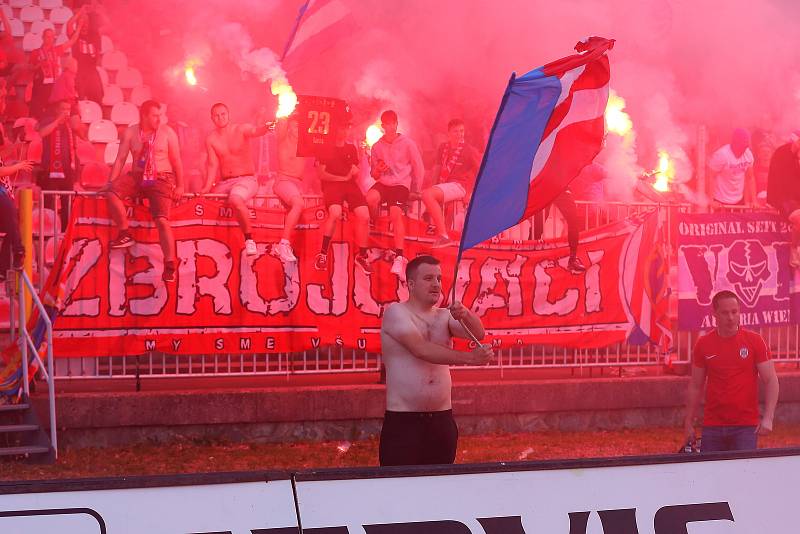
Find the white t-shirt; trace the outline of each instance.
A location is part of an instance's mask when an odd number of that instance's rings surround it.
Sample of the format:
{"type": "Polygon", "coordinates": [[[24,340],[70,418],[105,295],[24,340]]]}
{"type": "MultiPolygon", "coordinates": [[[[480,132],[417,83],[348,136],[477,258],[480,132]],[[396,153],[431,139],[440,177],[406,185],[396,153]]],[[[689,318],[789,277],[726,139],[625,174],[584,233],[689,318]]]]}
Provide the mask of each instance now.
{"type": "Polygon", "coordinates": [[[719,202],[726,204],[736,204],[742,201],[744,195],[745,175],[748,168],[753,168],[754,158],[749,148],[738,158],[734,155],[728,143],[715,151],[709,161],[709,167],[715,174],[713,198],[719,202]]]}

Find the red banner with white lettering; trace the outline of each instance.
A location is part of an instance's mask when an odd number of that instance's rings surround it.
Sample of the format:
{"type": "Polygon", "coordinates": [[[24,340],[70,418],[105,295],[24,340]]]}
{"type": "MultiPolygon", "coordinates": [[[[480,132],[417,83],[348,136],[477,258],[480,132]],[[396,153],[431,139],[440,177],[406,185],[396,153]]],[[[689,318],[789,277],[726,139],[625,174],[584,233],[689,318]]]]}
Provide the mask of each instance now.
{"type": "MultiPolygon", "coordinates": [[[[323,208],[307,208],[293,238],[297,262],[283,262],[273,250],[280,237],[284,214],[281,210],[253,209],[251,213],[258,256],[246,256],[242,234],[228,206],[205,198],[186,201],[173,210],[172,218],[178,262],[177,281],[169,284],[162,283],[162,255],[155,228],[145,207],[130,208],[132,234],[136,243],[128,249],[110,250],[107,244],[116,232],[102,199],[77,198],[73,210],[73,219],[63,245],[67,247],[62,279],[64,300],[55,327],[55,353],[59,356],[137,355],[153,351],[186,354],[292,352],[334,344],[380,352],[379,328],[384,307],[407,296],[406,285],[390,272],[392,239],[388,221],[380,218],[371,233],[368,256],[374,272],[368,276],[353,262],[357,249],[349,221],[339,225],[330,247],[328,270],[316,270],[313,263],[322,241],[323,208]]],[[[539,244],[498,240],[464,252],[455,295],[482,318],[490,339],[498,346],[541,344],[588,348],[620,342],[669,344],[664,261],[656,212],[582,233],[579,253],[587,272],[574,275],[566,269],[568,249],[562,240],[539,244]]],[[[405,256],[432,253],[442,261],[444,293],[449,296],[457,247],[430,250],[432,240],[424,223],[409,218],[405,256]]]]}

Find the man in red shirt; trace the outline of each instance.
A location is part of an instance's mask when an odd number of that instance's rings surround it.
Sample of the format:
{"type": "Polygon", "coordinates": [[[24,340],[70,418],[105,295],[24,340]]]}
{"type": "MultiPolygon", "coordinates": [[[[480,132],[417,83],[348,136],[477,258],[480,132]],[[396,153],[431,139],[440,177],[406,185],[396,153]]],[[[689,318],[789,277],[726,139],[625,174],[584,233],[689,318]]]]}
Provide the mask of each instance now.
{"type": "Polygon", "coordinates": [[[740,305],[736,294],[728,290],[718,292],[712,299],[713,312],[717,326],[715,330],[699,338],[694,349],[691,381],[689,385],[685,426],[685,435],[687,442],[695,442],[694,420],[699,404],[701,391],[707,380],[702,435],[702,452],[752,450],[757,448],[757,436],[771,433],[779,391],[778,379],[766,344],[761,336],[739,326],[740,305]],[[759,377],[766,388],[765,408],[759,420],[758,387],[759,377]]]}

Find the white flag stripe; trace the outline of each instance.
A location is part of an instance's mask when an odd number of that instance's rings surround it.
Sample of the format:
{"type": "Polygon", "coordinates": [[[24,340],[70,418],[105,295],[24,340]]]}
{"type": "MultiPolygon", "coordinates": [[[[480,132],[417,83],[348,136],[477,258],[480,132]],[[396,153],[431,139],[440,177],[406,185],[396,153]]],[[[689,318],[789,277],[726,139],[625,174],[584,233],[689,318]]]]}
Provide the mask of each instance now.
{"type": "Polygon", "coordinates": [[[530,175],[531,182],[538,176],[550,156],[557,134],[568,125],[597,118],[603,116],[608,95],[608,85],[601,88],[576,91],[573,95],[572,103],[567,114],[558,126],[541,143],[535,156],[530,175]]]}
{"type": "Polygon", "coordinates": [[[294,38],[291,47],[287,53],[287,57],[306,41],[330,26],[341,20],[351,12],[343,3],[338,0],[332,0],[322,7],[306,19],[302,21],[294,38]]]}

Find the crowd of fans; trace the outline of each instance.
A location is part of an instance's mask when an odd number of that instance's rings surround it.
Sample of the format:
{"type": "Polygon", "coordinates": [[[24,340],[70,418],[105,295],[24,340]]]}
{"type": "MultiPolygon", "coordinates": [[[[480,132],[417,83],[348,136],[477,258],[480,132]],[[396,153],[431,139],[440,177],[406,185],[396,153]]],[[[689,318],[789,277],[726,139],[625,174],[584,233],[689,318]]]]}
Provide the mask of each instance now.
{"type": "MultiPolygon", "coordinates": [[[[226,169],[224,158],[208,140],[204,151],[199,134],[209,123],[170,128],[176,144],[169,158],[188,161],[186,178],[180,175],[171,187],[181,193],[224,192],[232,206],[242,213],[257,194],[277,195],[287,212],[285,229],[276,250],[284,261],[296,261],[291,239],[304,205],[303,197],[312,191],[321,195],[329,216],[323,227],[323,243],[313,262],[318,270],[328,269],[328,251],[337,223],[346,209],[352,211],[360,253],[355,262],[368,272],[365,256],[370,226],[384,207],[393,228],[392,272],[402,279],[406,269],[404,220],[409,204],[415,201],[418,215],[429,222],[433,248],[455,246],[451,229],[459,230],[481,160],[479,149],[468,142],[468,126],[457,117],[442,127],[439,145],[423,149],[400,131],[397,113],[388,110],[380,117],[384,136],[370,148],[352,143],[351,124],[340,132],[329,155],[312,158],[297,157],[297,117],[279,121],[273,135],[277,157],[268,174],[245,163],[242,171],[226,169]],[[313,175],[313,186],[309,187],[308,174],[313,175]]],[[[132,140],[126,146],[123,127],[141,121],[140,116],[122,122],[103,120],[113,115],[104,94],[110,89],[102,69],[104,29],[110,25],[99,0],[75,0],[61,13],[60,34],[49,20],[23,22],[30,27],[20,48],[18,24],[5,5],[0,12],[0,157],[5,164],[0,173],[0,199],[3,203],[0,232],[7,234],[0,256],[0,277],[11,264],[19,266],[19,238],[14,226],[13,183],[37,186],[48,191],[69,191],[82,188],[102,189],[103,184],[131,175],[134,181],[123,190],[129,194],[140,185],[148,156],[140,151],[157,143],[132,140]],[[112,124],[105,143],[111,151],[98,158],[90,130],[98,121],[112,124]],[[100,112],[99,121],[86,120],[92,107],[100,112]]],[[[757,130],[754,141],[747,130],[735,129],[729,141],[709,155],[706,193],[711,210],[726,210],[770,204],[793,224],[796,246],[800,241],[800,131],[789,145],[780,146],[774,134],[757,130]]],[[[536,215],[517,237],[541,241],[546,216],[555,207],[565,223],[570,250],[568,269],[576,274],[585,270],[576,252],[587,211],[575,205],[580,199],[598,204],[607,198],[604,186],[609,177],[598,161],[586,167],[551,207],[536,215]]],[[[47,196],[43,208],[58,213],[55,223],[63,229],[68,224],[70,197],[47,196]]],[[[211,109],[210,122],[222,136],[221,122],[229,121],[227,106],[220,104],[211,109]]],[[[246,215],[239,218],[248,253],[257,253],[246,215]]],[[[138,88],[129,92],[128,108],[138,103],[140,112],[151,112],[155,101],[132,97],[138,88]]],[[[263,117],[251,129],[258,137],[273,130],[262,128],[263,117]]],[[[792,264],[800,267],[800,256],[795,245],[792,251],[792,264]]],[[[171,236],[162,239],[167,260],[171,236]]],[[[168,220],[168,209],[164,208],[156,218],[168,220]]],[[[140,126],[136,135],[146,135],[140,126]]],[[[167,223],[162,233],[170,234],[167,223]]]]}

